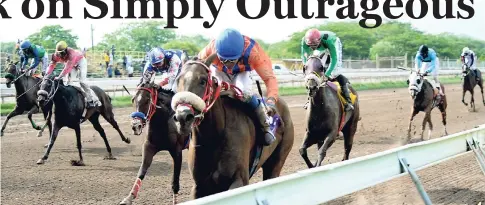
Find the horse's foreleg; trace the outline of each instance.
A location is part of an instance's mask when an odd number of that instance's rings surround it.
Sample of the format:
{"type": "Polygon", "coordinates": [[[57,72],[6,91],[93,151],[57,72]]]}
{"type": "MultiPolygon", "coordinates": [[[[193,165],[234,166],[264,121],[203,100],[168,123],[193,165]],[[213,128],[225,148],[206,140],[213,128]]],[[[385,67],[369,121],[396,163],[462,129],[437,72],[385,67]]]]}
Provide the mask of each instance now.
{"type": "Polygon", "coordinates": [[[430,115],[427,119],[429,125],[428,140],[430,139],[432,134],[433,128],[432,119],[431,121],[431,117],[430,115]]]}
{"type": "Polygon", "coordinates": [[[36,124],[33,120],[32,117],[33,113],[35,113],[39,111],[39,108],[37,106],[33,106],[33,107],[28,113],[28,118],[33,128],[37,130],[41,130],[41,127],[37,125],[36,124]]]}
{"type": "Polygon", "coordinates": [[[474,113],[476,110],[475,110],[474,95],[474,90],[472,89],[470,90],[471,96],[471,100],[470,105],[474,113]]]}
{"type": "Polygon", "coordinates": [[[417,111],[413,106],[412,110],[411,115],[409,122],[407,133],[407,139],[408,137],[407,141],[409,142],[411,139],[411,131],[412,121],[413,121],[415,116],[417,115],[419,111],[417,111]]]}
{"type": "Polygon", "coordinates": [[[78,151],[79,155],[79,160],[71,160],[71,165],[74,166],[83,166],[85,165],[83,161],[82,152],[81,135],[80,127],[79,125],[75,128],[74,128],[76,136],[77,146],[78,151]]]}
{"type": "Polygon", "coordinates": [[[463,89],[462,94],[462,103],[466,106],[468,106],[468,103],[465,102],[465,97],[466,91],[467,90],[463,89]]]}
{"type": "Polygon", "coordinates": [[[37,137],[41,137],[43,132],[46,127],[49,127],[49,137],[51,132],[52,127],[51,120],[51,115],[52,111],[50,111],[46,113],[46,112],[43,113],[44,117],[45,123],[39,132],[38,131],[37,137]]]}
{"type": "Polygon", "coordinates": [[[43,157],[37,161],[37,164],[44,164],[44,161],[48,159],[49,154],[56,140],[58,133],[61,128],[55,121],[54,123],[51,135],[49,142],[49,143],[43,157]]]}
{"type": "Polygon", "coordinates": [[[482,81],[479,85],[481,92],[482,96],[482,100],[485,107],[485,99],[484,94],[483,83],[483,79],[482,81]]]}
{"type": "Polygon", "coordinates": [[[142,158],[143,160],[138,173],[134,184],[131,190],[129,195],[119,204],[122,205],[130,205],[132,204],[134,199],[137,198],[138,193],[141,187],[142,181],[144,178],[153,160],[153,158],[157,151],[154,147],[150,145],[148,141],[145,141],[144,145],[143,150],[142,158]]]}
{"type": "Polygon", "coordinates": [[[173,204],[177,204],[177,196],[180,189],[180,183],[179,185],[181,169],[182,159],[182,147],[180,147],[180,148],[173,151],[170,151],[170,155],[171,155],[173,159],[174,167],[172,181],[173,200],[173,204]]]}
{"type": "Polygon", "coordinates": [[[307,152],[308,147],[309,147],[316,143],[315,142],[310,136],[309,132],[307,131],[305,134],[304,140],[299,150],[299,152],[301,156],[307,165],[309,169],[310,168],[314,167],[314,166],[311,162],[308,157],[307,152]]]}
{"type": "Polygon", "coordinates": [[[19,115],[23,113],[23,109],[22,109],[17,106],[16,106],[14,110],[8,114],[4,122],[4,123],[0,132],[0,136],[3,136],[4,135],[4,131],[9,120],[11,118],[15,116],[19,115]]]}
{"type": "Polygon", "coordinates": [[[426,125],[428,121],[428,118],[430,118],[430,115],[431,111],[426,111],[426,113],[422,123],[422,126],[421,139],[422,140],[424,141],[424,132],[426,128],[426,125]]]}
{"type": "Polygon", "coordinates": [[[326,155],[328,148],[330,148],[335,141],[338,133],[335,133],[331,132],[328,136],[324,143],[324,144],[319,150],[319,156],[318,161],[316,165],[316,167],[322,166],[321,165],[326,155]]]}

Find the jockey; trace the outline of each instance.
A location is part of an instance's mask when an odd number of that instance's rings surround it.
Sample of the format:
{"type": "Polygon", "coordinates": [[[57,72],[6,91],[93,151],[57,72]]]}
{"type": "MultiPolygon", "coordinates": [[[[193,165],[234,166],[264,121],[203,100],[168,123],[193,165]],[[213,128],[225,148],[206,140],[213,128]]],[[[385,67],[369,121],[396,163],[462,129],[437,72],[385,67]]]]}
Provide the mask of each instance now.
{"type": "Polygon", "coordinates": [[[198,59],[205,59],[214,54],[218,54],[211,65],[212,74],[220,79],[225,79],[228,75],[234,85],[242,90],[244,95],[243,102],[247,103],[256,113],[260,124],[264,129],[264,145],[269,145],[276,139],[270,128],[267,116],[277,112],[275,105],[278,99],[278,89],[277,80],[273,72],[270,58],[256,41],[248,37],[243,35],[238,31],[234,29],[225,29],[216,39],[211,41],[198,55],[198,59]],[[252,85],[252,81],[250,77],[250,72],[255,70],[264,82],[267,89],[267,93],[266,104],[270,110],[266,113],[262,104],[255,94],[251,91],[252,85]]]}
{"type": "Polygon", "coordinates": [[[415,65],[415,70],[418,71],[426,76],[426,75],[431,74],[435,83],[434,82],[434,86],[439,90],[439,95],[437,96],[438,100],[443,96],[444,96],[444,94],[441,89],[439,79],[438,81],[439,62],[439,58],[438,58],[436,53],[433,49],[429,48],[425,45],[421,45],[416,55],[415,60],[416,64],[415,65]],[[430,63],[424,71],[420,70],[422,67],[422,62],[428,62],[430,63]]]}
{"type": "Polygon", "coordinates": [[[139,85],[146,83],[154,83],[155,73],[158,72],[167,72],[168,76],[158,85],[163,86],[167,85],[172,91],[176,92],[176,86],[175,79],[179,74],[182,67],[182,62],[179,55],[182,53],[171,50],[165,50],[161,48],[157,47],[148,52],[148,56],[149,58],[145,65],[143,74],[139,85]]]}
{"type": "Polygon", "coordinates": [[[94,92],[85,82],[87,74],[87,61],[82,52],[74,49],[70,48],[65,41],[61,41],[57,43],[56,48],[55,54],[53,54],[50,64],[46,72],[46,76],[50,75],[53,71],[57,63],[66,63],[64,68],[56,79],[64,78],[64,81],[70,84],[69,74],[72,76],[76,76],[78,71],[80,72],[79,79],[81,87],[86,95],[88,104],[87,108],[94,108],[102,105],[97,96],[94,92]]]}
{"type": "Polygon", "coordinates": [[[469,69],[473,71],[477,80],[478,81],[479,81],[479,77],[478,72],[476,66],[476,62],[475,58],[476,56],[474,52],[467,47],[466,47],[462,49],[461,59],[462,63],[467,65],[469,69]]]}
{"type": "Polygon", "coordinates": [[[41,46],[31,44],[31,42],[27,40],[24,40],[19,46],[19,47],[22,52],[20,59],[21,63],[21,69],[24,70],[29,60],[29,58],[33,58],[34,59],[27,71],[26,75],[31,76],[35,73],[36,69],[40,62],[42,62],[42,74],[44,75],[48,65],[48,55],[44,48],[41,46]]]}
{"type": "MultiPolygon", "coordinates": [[[[334,33],[330,31],[320,31],[316,29],[311,29],[306,32],[305,36],[301,39],[301,57],[304,65],[306,63],[307,59],[311,54],[315,50],[322,51],[329,50],[331,60],[328,68],[324,73],[327,78],[332,81],[337,81],[340,85],[342,93],[346,100],[345,111],[349,111],[354,109],[351,100],[348,87],[348,79],[340,73],[342,66],[342,44],[339,37],[334,33]]],[[[326,61],[321,64],[325,65],[326,61]]]]}

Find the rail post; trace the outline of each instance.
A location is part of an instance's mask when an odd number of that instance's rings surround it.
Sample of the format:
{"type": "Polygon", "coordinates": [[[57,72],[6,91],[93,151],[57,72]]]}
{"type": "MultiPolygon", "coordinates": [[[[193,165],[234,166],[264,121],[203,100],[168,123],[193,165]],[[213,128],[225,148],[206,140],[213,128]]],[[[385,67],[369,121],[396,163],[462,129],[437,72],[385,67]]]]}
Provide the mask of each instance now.
{"type": "Polygon", "coordinates": [[[420,181],[419,178],[415,172],[412,168],[408,167],[408,164],[405,158],[399,158],[399,159],[401,166],[405,171],[409,173],[411,178],[423,200],[426,205],[432,205],[432,203],[430,199],[420,181]]]}

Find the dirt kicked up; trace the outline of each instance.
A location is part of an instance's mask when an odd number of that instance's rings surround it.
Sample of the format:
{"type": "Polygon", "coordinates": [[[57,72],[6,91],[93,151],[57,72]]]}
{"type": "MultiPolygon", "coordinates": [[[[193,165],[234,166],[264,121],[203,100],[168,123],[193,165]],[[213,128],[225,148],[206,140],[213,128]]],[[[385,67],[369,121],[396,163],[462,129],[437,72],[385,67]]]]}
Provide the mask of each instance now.
{"type": "MultiPolygon", "coordinates": [[[[20,116],[12,119],[1,141],[1,203],[11,205],[20,204],[117,204],[130,192],[141,162],[141,137],[132,136],[129,124],[131,108],[115,109],[115,116],[123,132],[132,139],[132,144],[127,145],[122,142],[114,129],[103,121],[102,125],[106,132],[116,160],[103,160],[106,151],[103,141],[89,123],[84,123],[81,132],[85,167],[72,167],[69,161],[77,158],[77,153],[74,131],[69,129],[62,129],[49,158],[44,165],[36,165],[36,161],[43,155],[44,150],[43,146],[49,141],[47,128],[43,137],[37,138],[36,131],[31,128],[26,117],[20,116]]],[[[362,119],[359,124],[350,158],[354,158],[401,146],[400,141],[405,138],[410,111],[411,101],[406,89],[388,89],[386,90],[364,91],[360,93],[362,119]]],[[[481,200],[485,200],[485,177],[480,171],[473,154],[468,154],[418,172],[434,204],[476,204],[481,200]]],[[[409,177],[405,176],[346,196],[327,204],[423,204],[409,177]]],[[[162,152],[156,155],[144,181],[135,204],[171,204],[172,200],[170,185],[172,170],[172,162],[168,152],[162,152]]],[[[457,85],[447,85],[448,110],[448,130],[450,134],[473,128],[478,125],[485,124],[485,106],[477,102],[477,112],[470,112],[461,102],[461,87],[457,85]]],[[[305,130],[305,111],[301,108],[307,96],[290,96],[285,98],[291,107],[292,118],[295,123],[295,144],[283,168],[282,175],[287,175],[307,168],[298,152],[305,130]]],[[[184,162],[182,168],[179,202],[190,200],[189,195],[193,183],[185,159],[188,153],[184,151],[184,162]]],[[[337,140],[328,152],[324,164],[340,162],[343,155],[343,141],[337,140]]],[[[435,129],[432,138],[437,138],[444,134],[440,112],[433,109],[432,118],[435,129]]],[[[420,113],[415,119],[412,133],[419,133],[424,114],[420,113]]],[[[309,148],[309,156],[313,161],[317,159],[317,147],[309,148]]],[[[255,183],[262,180],[261,171],[258,171],[250,182],[255,183]]],[[[38,114],[35,119],[41,122],[41,118],[38,114]]]]}

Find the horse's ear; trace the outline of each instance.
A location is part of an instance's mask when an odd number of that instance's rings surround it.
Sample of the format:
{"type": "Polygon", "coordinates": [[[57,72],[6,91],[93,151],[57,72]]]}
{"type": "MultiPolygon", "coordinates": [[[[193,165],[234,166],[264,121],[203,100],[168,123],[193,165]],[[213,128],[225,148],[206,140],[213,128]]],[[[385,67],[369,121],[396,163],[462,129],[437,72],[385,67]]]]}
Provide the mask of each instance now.
{"type": "Polygon", "coordinates": [[[19,62],[20,61],[15,61],[17,62],[13,63],[13,65],[17,65],[19,62]]]}
{"type": "Polygon", "coordinates": [[[211,55],[206,59],[205,64],[208,68],[214,60],[217,56],[218,55],[214,53],[214,54],[211,55]]]}
{"type": "Polygon", "coordinates": [[[191,58],[192,61],[196,61],[199,60],[198,56],[195,56],[191,58]]]}
{"type": "Polygon", "coordinates": [[[407,79],[406,82],[407,85],[411,84],[410,83],[409,79],[407,79]]]}
{"type": "Polygon", "coordinates": [[[326,54],[327,53],[323,52],[321,54],[320,52],[319,59],[322,59],[326,54]]]}
{"type": "Polygon", "coordinates": [[[303,71],[302,69],[304,75],[306,72],[306,65],[303,65],[303,71]]]}

